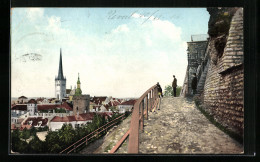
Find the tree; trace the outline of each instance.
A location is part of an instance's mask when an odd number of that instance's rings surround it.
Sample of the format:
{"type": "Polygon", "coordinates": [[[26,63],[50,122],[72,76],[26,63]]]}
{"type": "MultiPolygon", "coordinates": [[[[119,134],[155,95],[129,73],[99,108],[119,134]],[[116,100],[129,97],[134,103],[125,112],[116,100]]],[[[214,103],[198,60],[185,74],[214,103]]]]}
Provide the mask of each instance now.
{"type": "Polygon", "coordinates": [[[168,86],[165,86],[164,92],[164,96],[173,96],[173,89],[171,85],[166,85],[168,86]]]}
{"type": "Polygon", "coordinates": [[[39,153],[43,152],[44,148],[44,143],[40,140],[36,134],[34,134],[32,139],[29,143],[29,152],[32,153],[39,153]]]}
{"type": "Polygon", "coordinates": [[[30,130],[29,130],[26,128],[25,127],[20,135],[20,138],[25,139],[29,139],[31,135],[30,130]]]}
{"type": "Polygon", "coordinates": [[[17,152],[18,152],[19,148],[18,149],[19,145],[20,140],[21,142],[20,137],[20,133],[18,129],[15,129],[11,134],[11,147],[12,151],[17,152]]]}
{"type": "MultiPolygon", "coordinates": [[[[164,92],[164,96],[173,96],[173,89],[171,85],[166,85],[168,86],[165,86],[164,92]]],[[[176,96],[180,96],[181,89],[182,87],[181,86],[177,86],[176,91],[176,96]]]]}
{"type": "Polygon", "coordinates": [[[59,153],[57,152],[61,151],[60,143],[59,139],[58,132],[49,131],[47,135],[46,136],[45,143],[48,150],[48,152],[55,153],[59,153]]]}
{"type": "Polygon", "coordinates": [[[63,145],[60,145],[60,146],[64,145],[63,146],[71,145],[70,144],[75,141],[75,139],[76,133],[71,124],[63,124],[62,128],[58,131],[58,135],[60,143],[61,144],[63,145]]]}

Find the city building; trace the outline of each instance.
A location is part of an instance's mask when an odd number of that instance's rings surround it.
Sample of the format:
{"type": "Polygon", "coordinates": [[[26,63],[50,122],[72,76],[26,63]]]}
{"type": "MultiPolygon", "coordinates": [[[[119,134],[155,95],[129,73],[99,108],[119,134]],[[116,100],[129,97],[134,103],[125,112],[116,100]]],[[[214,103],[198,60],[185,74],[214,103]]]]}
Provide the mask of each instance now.
{"type": "Polygon", "coordinates": [[[118,105],[117,105],[119,113],[125,113],[127,111],[132,111],[133,108],[136,101],[137,100],[129,100],[127,101],[126,101],[118,105]]]}
{"type": "Polygon", "coordinates": [[[61,101],[65,96],[66,98],[66,79],[63,75],[62,59],[62,52],[60,48],[60,57],[59,66],[58,75],[59,76],[55,77],[55,96],[57,99],[61,101]]]}
{"type": "Polygon", "coordinates": [[[90,99],[90,95],[82,95],[81,84],[79,76],[79,75],[78,73],[77,90],[76,88],[75,93],[72,99],[73,99],[73,114],[75,115],[82,114],[88,112],[89,112],[89,105],[90,99]]]}
{"type": "Polygon", "coordinates": [[[36,114],[37,110],[37,101],[34,99],[30,99],[27,104],[27,111],[28,111],[30,116],[32,116],[36,114]]]}

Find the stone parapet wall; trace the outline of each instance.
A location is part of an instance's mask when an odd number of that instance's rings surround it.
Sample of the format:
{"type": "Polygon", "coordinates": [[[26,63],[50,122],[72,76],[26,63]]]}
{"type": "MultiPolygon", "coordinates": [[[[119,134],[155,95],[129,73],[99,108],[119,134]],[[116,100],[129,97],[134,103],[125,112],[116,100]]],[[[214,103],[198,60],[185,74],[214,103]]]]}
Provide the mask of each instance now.
{"type": "MultiPolygon", "coordinates": [[[[243,97],[244,86],[243,49],[243,8],[234,8],[226,9],[225,7],[225,11],[219,10],[219,14],[227,15],[231,16],[230,29],[229,27],[228,32],[223,31],[218,34],[211,36],[209,44],[210,52],[210,62],[204,87],[204,91],[202,95],[204,108],[214,116],[214,118],[224,126],[242,136],[243,136],[244,124],[244,101],[243,103],[244,95],[243,97]],[[225,49],[221,50],[222,46],[225,49]]],[[[214,16],[216,20],[215,24],[222,24],[221,19],[217,19],[218,10],[214,11],[214,16]]],[[[214,20],[215,19],[211,18],[211,26],[209,26],[209,31],[213,31],[217,33],[216,29],[210,29],[214,27],[214,20]]]]}

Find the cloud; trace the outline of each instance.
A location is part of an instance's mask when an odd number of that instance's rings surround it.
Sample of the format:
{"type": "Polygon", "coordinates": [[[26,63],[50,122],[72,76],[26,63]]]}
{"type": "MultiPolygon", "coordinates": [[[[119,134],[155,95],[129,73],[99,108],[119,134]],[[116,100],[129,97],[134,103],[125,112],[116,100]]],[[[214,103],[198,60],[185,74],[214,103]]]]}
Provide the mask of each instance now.
{"type": "Polygon", "coordinates": [[[36,52],[43,55],[42,62],[36,63],[31,62],[26,64],[19,62],[14,62],[12,69],[12,78],[17,75],[21,79],[12,79],[12,93],[16,96],[22,95],[33,96],[54,96],[54,78],[58,71],[59,49],[61,46],[63,55],[63,64],[64,74],[67,78],[67,88],[74,87],[77,80],[77,74],[80,73],[83,93],[94,95],[106,95],[118,97],[138,97],[149,88],[159,81],[163,87],[172,81],[172,74],[176,75],[180,84],[184,78],[186,67],[186,42],[181,39],[182,29],[169,21],[150,19],[143,23],[146,18],[137,13],[133,14],[129,22],[117,26],[106,34],[98,36],[93,33],[85,33],[80,35],[66,27],[62,26],[61,17],[55,16],[44,16],[44,10],[30,10],[37,15],[27,17],[31,20],[39,17],[38,21],[47,22],[35,29],[47,33],[48,39],[44,40],[40,37],[29,38],[15,51],[25,51],[36,52]],[[32,46],[31,42],[36,42],[32,46]],[[20,91],[15,87],[20,87],[20,91]],[[32,84],[27,83],[31,81],[32,84]],[[31,90],[37,90],[37,92],[31,90]]]}
{"type": "Polygon", "coordinates": [[[26,11],[26,15],[28,19],[28,20],[33,21],[38,20],[36,19],[41,19],[43,17],[44,13],[44,9],[42,8],[28,8],[26,11]]]}

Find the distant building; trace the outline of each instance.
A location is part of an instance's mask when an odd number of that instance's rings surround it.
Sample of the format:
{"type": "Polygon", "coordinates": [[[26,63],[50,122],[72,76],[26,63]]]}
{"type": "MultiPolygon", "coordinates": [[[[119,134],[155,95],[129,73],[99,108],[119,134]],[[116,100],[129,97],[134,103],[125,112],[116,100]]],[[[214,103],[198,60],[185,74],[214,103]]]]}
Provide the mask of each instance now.
{"type": "Polygon", "coordinates": [[[73,111],[72,105],[66,102],[61,103],[63,104],[41,104],[37,105],[37,108],[38,112],[45,111],[51,112],[55,109],[62,109],[66,110],[67,114],[68,113],[71,111],[73,111]]]}
{"type": "Polygon", "coordinates": [[[11,107],[11,123],[18,123],[18,121],[21,115],[23,115],[27,113],[27,104],[18,104],[11,107]]]}
{"type": "Polygon", "coordinates": [[[59,76],[55,77],[55,96],[58,100],[62,100],[65,96],[66,98],[66,79],[63,75],[62,59],[62,52],[60,48],[60,57],[59,66],[58,75],[59,76]]]}
{"type": "MultiPolygon", "coordinates": [[[[80,114],[71,116],[63,117],[59,117],[57,116],[53,118],[50,122],[50,130],[52,131],[56,131],[62,128],[63,124],[71,124],[73,128],[76,128],[81,126],[85,124],[91,123],[94,117],[95,113],[91,112],[87,112],[89,113],[80,114]]],[[[109,115],[111,118],[112,114],[113,113],[97,113],[107,118],[109,115]]]]}
{"type": "Polygon", "coordinates": [[[207,36],[201,35],[203,39],[196,39],[194,38],[201,36],[199,35],[195,35],[191,36],[191,42],[187,42],[188,47],[187,51],[188,63],[187,69],[186,76],[183,87],[183,92],[185,89],[186,93],[191,94],[192,92],[191,84],[193,77],[193,73],[196,73],[197,76],[199,76],[199,72],[198,70],[200,65],[203,61],[205,57],[205,53],[207,48],[208,42],[207,36]]]}
{"type": "Polygon", "coordinates": [[[105,104],[105,100],[108,98],[106,96],[102,96],[96,97],[98,96],[94,96],[92,100],[92,102],[93,102],[97,105],[101,105],[105,104]]]}
{"type": "Polygon", "coordinates": [[[77,88],[75,92],[75,95],[73,97],[73,114],[75,115],[82,114],[88,112],[89,112],[89,105],[90,99],[90,95],[82,95],[82,91],[80,85],[81,85],[79,76],[78,74],[77,88]]]}
{"type": "Polygon", "coordinates": [[[127,111],[132,111],[133,108],[136,101],[137,100],[130,100],[126,101],[118,105],[117,106],[120,114],[121,113],[125,113],[127,111]]]}
{"type": "Polygon", "coordinates": [[[27,109],[29,113],[30,116],[32,116],[36,114],[37,110],[37,103],[35,99],[30,99],[27,104],[27,109]]]}
{"type": "Polygon", "coordinates": [[[24,96],[20,96],[22,97],[19,97],[17,102],[19,103],[17,104],[23,104],[28,102],[28,98],[24,96]]]}
{"type": "Polygon", "coordinates": [[[39,117],[30,117],[26,119],[22,124],[20,130],[23,130],[25,128],[29,129],[33,127],[37,128],[41,127],[42,128],[46,126],[47,126],[48,120],[47,118],[39,117]]]}

